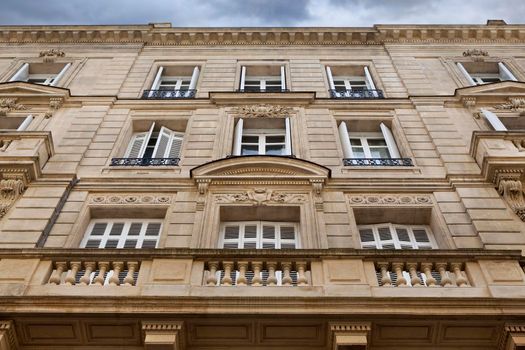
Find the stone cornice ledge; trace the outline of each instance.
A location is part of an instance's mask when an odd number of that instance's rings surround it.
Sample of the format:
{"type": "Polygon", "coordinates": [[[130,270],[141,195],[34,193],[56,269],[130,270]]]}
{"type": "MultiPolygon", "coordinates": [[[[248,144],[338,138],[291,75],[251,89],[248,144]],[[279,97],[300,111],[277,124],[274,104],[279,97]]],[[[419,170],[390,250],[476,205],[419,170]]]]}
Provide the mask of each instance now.
{"type": "Polygon", "coordinates": [[[316,92],[286,92],[282,93],[278,92],[274,93],[252,93],[230,92],[209,92],[209,98],[211,102],[217,105],[227,105],[250,104],[262,104],[266,103],[277,104],[286,104],[287,106],[300,105],[308,105],[315,101],[316,97],[316,92]]]}
{"type": "Polygon", "coordinates": [[[457,42],[525,42],[525,25],[507,25],[502,23],[497,25],[379,25],[365,28],[354,27],[260,28],[172,28],[170,24],[86,26],[0,26],[0,43],[32,43],[41,44],[58,43],[62,44],[73,43],[141,43],[148,45],[198,46],[205,45],[379,45],[384,43],[457,42]]]}

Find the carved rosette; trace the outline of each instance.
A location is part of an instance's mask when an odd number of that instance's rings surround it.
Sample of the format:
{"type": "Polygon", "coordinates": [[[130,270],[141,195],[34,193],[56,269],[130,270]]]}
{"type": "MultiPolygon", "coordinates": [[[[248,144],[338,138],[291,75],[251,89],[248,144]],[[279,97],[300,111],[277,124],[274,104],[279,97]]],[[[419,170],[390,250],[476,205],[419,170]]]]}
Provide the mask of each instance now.
{"type": "Polygon", "coordinates": [[[65,52],[61,50],[55,49],[47,49],[49,50],[44,50],[39,53],[39,57],[43,57],[43,62],[48,63],[53,63],[56,59],[57,58],[65,57],[65,52]]]}
{"type": "Polygon", "coordinates": [[[106,205],[110,204],[114,205],[116,204],[120,205],[123,204],[127,205],[138,204],[142,205],[147,204],[170,204],[172,200],[171,196],[167,195],[146,195],[126,194],[121,195],[94,195],[90,197],[89,203],[95,205],[106,205]]]}
{"type": "Polygon", "coordinates": [[[218,194],[215,195],[215,201],[219,203],[234,203],[258,205],[263,205],[284,203],[297,204],[306,202],[307,198],[305,194],[296,194],[276,191],[259,188],[253,190],[240,192],[236,193],[218,194]]]}
{"type": "Polygon", "coordinates": [[[251,105],[236,107],[232,109],[232,114],[244,118],[284,118],[289,116],[294,110],[290,107],[276,105],[262,104],[257,105],[251,105]]]}
{"type": "Polygon", "coordinates": [[[417,205],[431,205],[433,202],[431,196],[427,195],[381,195],[354,195],[350,196],[349,201],[351,205],[417,205]]]}
{"type": "Polygon", "coordinates": [[[4,179],[0,181],[0,218],[4,217],[7,212],[13,205],[16,200],[22,195],[26,188],[24,181],[20,179],[4,179]]]}
{"type": "Polygon", "coordinates": [[[28,109],[25,105],[17,103],[17,98],[1,98],[0,101],[0,116],[6,116],[8,112],[19,110],[24,110],[28,109]]]}
{"type": "Polygon", "coordinates": [[[525,200],[523,192],[523,187],[521,179],[522,177],[522,171],[517,170],[515,171],[502,171],[496,172],[495,178],[495,182],[498,192],[522,221],[525,221],[525,200]]]}

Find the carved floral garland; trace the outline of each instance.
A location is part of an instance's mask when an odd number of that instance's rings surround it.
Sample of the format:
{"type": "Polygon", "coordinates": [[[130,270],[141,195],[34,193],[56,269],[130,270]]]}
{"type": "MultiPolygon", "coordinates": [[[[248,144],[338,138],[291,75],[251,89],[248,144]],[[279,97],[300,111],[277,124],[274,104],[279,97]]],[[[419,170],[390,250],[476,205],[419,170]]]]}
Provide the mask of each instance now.
{"type": "Polygon", "coordinates": [[[232,109],[233,115],[240,116],[246,118],[260,118],[264,117],[269,118],[281,118],[289,116],[293,109],[290,107],[276,105],[262,104],[257,105],[253,105],[236,107],[232,109]]]}
{"type": "Polygon", "coordinates": [[[217,194],[214,199],[219,203],[251,203],[255,205],[265,205],[271,203],[304,203],[307,199],[305,194],[296,194],[280,192],[266,189],[254,189],[254,190],[239,192],[240,193],[217,194]]]}

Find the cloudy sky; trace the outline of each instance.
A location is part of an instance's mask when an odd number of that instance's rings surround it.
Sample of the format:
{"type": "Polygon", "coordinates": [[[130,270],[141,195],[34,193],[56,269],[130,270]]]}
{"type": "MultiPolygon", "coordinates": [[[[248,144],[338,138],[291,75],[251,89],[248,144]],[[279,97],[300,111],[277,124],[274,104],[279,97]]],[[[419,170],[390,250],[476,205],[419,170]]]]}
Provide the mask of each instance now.
{"type": "Polygon", "coordinates": [[[2,0],[2,11],[0,11],[0,25],[31,24],[144,24],[152,22],[170,22],[175,26],[351,26],[370,26],[374,24],[417,23],[455,23],[484,24],[487,19],[503,19],[510,23],[525,23],[525,0],[188,0],[184,1],[178,0],[2,0]]]}

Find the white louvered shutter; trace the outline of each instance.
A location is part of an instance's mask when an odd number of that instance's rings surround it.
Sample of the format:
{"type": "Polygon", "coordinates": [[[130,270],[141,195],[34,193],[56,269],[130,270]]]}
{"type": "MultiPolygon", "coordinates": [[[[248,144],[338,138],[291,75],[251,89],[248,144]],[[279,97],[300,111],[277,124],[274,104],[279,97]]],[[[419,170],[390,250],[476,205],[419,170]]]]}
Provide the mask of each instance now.
{"type": "Polygon", "coordinates": [[[472,78],[468,72],[460,62],[457,62],[456,64],[461,73],[463,74],[469,83],[470,86],[472,86],[476,85],[476,83],[472,78]]]}
{"type": "Polygon", "coordinates": [[[342,121],[340,124],[338,129],[341,142],[342,145],[344,158],[348,159],[350,158],[354,158],[354,157],[349,137],[349,134],[346,122],[342,121]]]}
{"type": "Polygon", "coordinates": [[[17,131],[22,131],[26,130],[32,121],[34,119],[32,115],[28,115],[20,125],[17,129],[17,131]]]}
{"type": "Polygon", "coordinates": [[[502,80],[518,81],[518,80],[505,65],[504,63],[500,62],[498,62],[498,66],[500,78],[502,80]]]}
{"type": "Polygon", "coordinates": [[[16,81],[27,81],[29,77],[29,65],[28,63],[24,63],[18,71],[10,78],[9,82],[16,81]]]}
{"type": "Polygon", "coordinates": [[[125,154],[125,158],[142,158],[143,151],[143,147],[146,142],[147,137],[148,133],[144,132],[145,133],[140,133],[133,135],[133,136],[128,147],[128,149],[125,154]]]}
{"type": "Polygon", "coordinates": [[[285,146],[284,155],[292,155],[291,138],[291,122],[289,117],[285,118],[285,146]]]}
{"type": "Polygon", "coordinates": [[[50,86],[57,86],[58,84],[65,74],[70,67],[71,65],[71,63],[67,63],[62,69],[56,76],[50,84],[50,86]]]}
{"type": "Polygon", "coordinates": [[[241,69],[240,84],[239,88],[242,92],[244,90],[245,86],[246,71],[246,67],[244,66],[242,66],[241,69]]]}
{"type": "Polygon", "coordinates": [[[176,132],[172,131],[171,140],[169,148],[168,158],[180,158],[181,154],[182,147],[184,135],[183,133],[176,132]]]}
{"type": "Polygon", "coordinates": [[[281,90],[285,90],[287,89],[286,84],[286,80],[285,67],[283,66],[280,67],[281,83],[281,90]]]}
{"type": "Polygon", "coordinates": [[[506,126],[502,123],[498,116],[494,113],[485,109],[480,109],[481,113],[484,117],[491,125],[495,131],[507,131],[507,130],[506,126]]]}
{"type": "Polygon", "coordinates": [[[241,155],[242,136],[243,132],[243,120],[244,119],[240,118],[237,123],[235,127],[234,133],[233,148],[232,153],[235,157],[241,155]]]}
{"type": "Polygon", "coordinates": [[[384,123],[380,124],[381,131],[382,133],[388,148],[390,155],[391,158],[400,158],[400,156],[395,140],[391,131],[384,123]]]}
{"type": "Polygon", "coordinates": [[[161,128],[158,135],[156,144],[153,153],[152,158],[166,158],[167,155],[169,151],[169,146],[171,138],[171,130],[165,127],[161,127],[161,128]]]}

